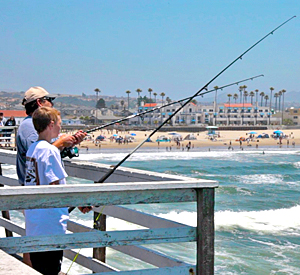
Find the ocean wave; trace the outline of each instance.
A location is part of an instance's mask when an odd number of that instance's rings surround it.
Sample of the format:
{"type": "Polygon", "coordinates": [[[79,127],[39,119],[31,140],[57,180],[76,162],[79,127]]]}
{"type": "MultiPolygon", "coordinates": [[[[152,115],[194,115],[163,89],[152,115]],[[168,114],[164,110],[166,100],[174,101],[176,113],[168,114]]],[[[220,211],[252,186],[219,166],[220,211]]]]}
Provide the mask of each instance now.
{"type": "Polygon", "coordinates": [[[271,185],[277,184],[281,184],[284,182],[283,179],[283,175],[279,174],[255,174],[253,175],[247,175],[237,176],[235,177],[237,182],[240,182],[244,184],[254,185],[267,184],[273,184],[271,185]]]}
{"type": "MultiPolygon", "coordinates": [[[[299,236],[300,234],[300,205],[298,205],[293,207],[273,210],[255,211],[234,212],[232,211],[219,211],[215,213],[215,227],[217,231],[231,231],[239,228],[253,231],[279,235],[284,234],[299,236]]],[[[189,212],[187,211],[179,212],[172,211],[165,214],[158,214],[157,216],[168,219],[191,226],[197,226],[197,216],[196,212],[189,212]]]]}
{"type": "Polygon", "coordinates": [[[240,228],[251,230],[276,234],[300,235],[299,227],[300,229],[300,205],[298,205],[290,208],[285,208],[273,210],[255,211],[236,212],[230,211],[220,211],[215,214],[216,230],[225,231],[240,228]]]}

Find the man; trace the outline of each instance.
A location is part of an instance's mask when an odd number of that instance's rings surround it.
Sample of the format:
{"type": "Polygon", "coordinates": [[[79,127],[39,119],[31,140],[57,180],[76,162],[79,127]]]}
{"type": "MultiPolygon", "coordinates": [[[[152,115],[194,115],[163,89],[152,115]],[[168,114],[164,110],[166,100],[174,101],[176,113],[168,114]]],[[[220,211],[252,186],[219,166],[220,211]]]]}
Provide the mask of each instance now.
{"type": "MultiPolygon", "coordinates": [[[[33,113],[32,118],[34,127],[38,133],[38,140],[30,145],[26,155],[26,169],[25,186],[53,185],[62,185],[66,184],[66,179],[67,175],[64,169],[60,155],[59,149],[55,146],[51,144],[51,140],[59,135],[61,127],[61,123],[60,112],[54,108],[48,107],[40,107],[33,113]]],[[[52,235],[65,234],[67,228],[68,212],[68,208],[62,208],[34,209],[25,210],[26,236],[52,235]]],[[[56,275],[60,273],[63,254],[63,250],[56,251],[36,252],[30,254],[30,259],[32,263],[32,267],[44,275],[56,275]]],[[[79,207],[81,212],[86,213],[90,211],[91,207],[79,207]]]]}
{"type": "MultiPolygon", "coordinates": [[[[31,88],[25,92],[25,95],[22,103],[25,107],[26,113],[28,115],[20,125],[18,131],[16,140],[17,148],[17,161],[16,163],[19,182],[20,185],[24,185],[25,175],[25,171],[26,153],[30,145],[38,139],[38,135],[33,125],[32,120],[32,115],[35,110],[40,107],[44,106],[49,107],[53,107],[53,101],[56,97],[54,95],[50,95],[44,88],[36,86],[31,88]]],[[[61,150],[65,147],[72,147],[81,142],[85,138],[86,133],[79,131],[74,136],[70,135],[63,135],[52,144],[61,150]]]]}

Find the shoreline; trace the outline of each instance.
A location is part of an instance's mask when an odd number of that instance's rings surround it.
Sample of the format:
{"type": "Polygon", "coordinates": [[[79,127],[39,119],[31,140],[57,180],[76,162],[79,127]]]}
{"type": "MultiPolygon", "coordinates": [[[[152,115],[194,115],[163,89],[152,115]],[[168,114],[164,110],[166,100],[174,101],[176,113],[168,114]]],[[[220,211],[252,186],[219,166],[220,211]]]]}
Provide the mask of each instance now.
{"type": "MultiPolygon", "coordinates": [[[[300,143],[300,129],[292,129],[294,130],[283,131],[286,138],[282,139],[281,148],[279,138],[275,139],[271,137],[274,130],[266,130],[257,132],[251,140],[250,137],[249,132],[241,131],[221,131],[215,133],[219,133],[219,137],[216,137],[212,142],[206,132],[194,133],[195,140],[184,140],[180,141],[180,150],[175,141],[167,142],[156,142],[157,138],[162,135],[168,138],[173,138],[168,133],[162,132],[155,133],[151,139],[154,142],[145,142],[141,148],[148,149],[161,149],[166,150],[167,147],[169,151],[187,151],[187,146],[190,142],[190,151],[202,149],[214,148],[227,149],[232,147],[236,150],[240,150],[248,148],[257,149],[267,148],[270,147],[282,149],[284,148],[289,149],[298,147],[300,143]],[[270,138],[258,138],[256,137],[263,133],[269,134],[270,138]],[[241,137],[245,139],[245,141],[238,141],[241,137]]],[[[98,131],[90,135],[91,139],[83,141],[78,147],[81,151],[87,151],[91,149],[102,151],[110,149],[114,149],[123,151],[127,149],[133,150],[136,147],[148,137],[151,131],[138,131],[122,132],[110,131],[104,130],[106,131],[98,131]],[[133,134],[134,142],[117,144],[112,138],[129,136],[133,134]],[[106,139],[98,144],[95,143],[95,138],[100,135],[104,135],[106,139]]],[[[192,133],[185,132],[177,132],[183,138],[192,133]]]]}

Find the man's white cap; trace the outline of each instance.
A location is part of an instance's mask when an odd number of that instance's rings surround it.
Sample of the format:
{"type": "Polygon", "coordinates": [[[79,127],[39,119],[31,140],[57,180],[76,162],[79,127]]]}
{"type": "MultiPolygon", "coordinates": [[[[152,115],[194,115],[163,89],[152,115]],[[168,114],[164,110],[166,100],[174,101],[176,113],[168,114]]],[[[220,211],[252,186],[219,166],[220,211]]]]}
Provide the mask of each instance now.
{"type": "Polygon", "coordinates": [[[32,87],[25,92],[24,98],[22,102],[23,105],[25,105],[37,99],[39,99],[45,97],[51,98],[53,100],[57,97],[54,95],[49,94],[44,88],[37,86],[33,87],[32,87]]]}

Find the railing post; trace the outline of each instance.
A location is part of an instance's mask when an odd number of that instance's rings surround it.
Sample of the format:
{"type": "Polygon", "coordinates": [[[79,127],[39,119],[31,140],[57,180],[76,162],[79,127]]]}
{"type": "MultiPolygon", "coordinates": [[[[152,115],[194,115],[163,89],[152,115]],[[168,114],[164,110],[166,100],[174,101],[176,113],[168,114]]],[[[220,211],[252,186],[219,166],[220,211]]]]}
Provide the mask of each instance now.
{"type": "Polygon", "coordinates": [[[214,188],[206,188],[202,189],[196,189],[197,195],[197,259],[196,267],[197,271],[196,275],[210,275],[214,274],[214,188]]]}
{"type": "MultiPolygon", "coordinates": [[[[106,215],[105,215],[101,213],[101,215],[97,222],[96,220],[99,214],[100,213],[94,212],[94,229],[96,229],[102,231],[106,231],[106,215]]],[[[106,247],[101,247],[99,248],[94,248],[93,251],[93,258],[97,259],[103,262],[107,261],[106,260],[106,247]]]]}
{"type": "MultiPolygon", "coordinates": [[[[9,211],[1,211],[2,213],[2,217],[7,219],[10,220],[10,218],[9,211]]],[[[13,233],[10,231],[6,229],[5,228],[6,237],[13,237],[13,233]]],[[[0,175],[2,175],[2,171],[1,162],[0,165],[0,175]]],[[[5,185],[0,184],[0,187],[2,187],[5,185]]]]}

